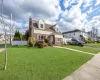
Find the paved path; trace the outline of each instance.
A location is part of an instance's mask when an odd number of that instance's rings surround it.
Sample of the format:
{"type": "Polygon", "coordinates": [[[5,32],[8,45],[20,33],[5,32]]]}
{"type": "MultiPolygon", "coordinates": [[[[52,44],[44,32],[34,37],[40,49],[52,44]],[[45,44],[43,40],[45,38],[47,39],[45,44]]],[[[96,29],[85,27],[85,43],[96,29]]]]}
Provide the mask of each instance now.
{"type": "Polygon", "coordinates": [[[79,52],[92,55],[97,55],[94,53],[86,52],[74,49],[70,48],[63,47],[57,46],[53,46],[56,48],[61,48],[73,51],[78,52],[79,52]]]}
{"type": "Polygon", "coordinates": [[[0,48],[0,52],[4,51],[4,48],[0,48]]]}
{"type": "Polygon", "coordinates": [[[68,76],[62,80],[100,80],[100,53],[96,55],[92,58],[92,59],[83,65],[69,76],[68,76]]]}
{"type": "Polygon", "coordinates": [[[100,48],[99,47],[87,46],[83,46],[89,48],[96,49],[100,50],[100,48]]]}

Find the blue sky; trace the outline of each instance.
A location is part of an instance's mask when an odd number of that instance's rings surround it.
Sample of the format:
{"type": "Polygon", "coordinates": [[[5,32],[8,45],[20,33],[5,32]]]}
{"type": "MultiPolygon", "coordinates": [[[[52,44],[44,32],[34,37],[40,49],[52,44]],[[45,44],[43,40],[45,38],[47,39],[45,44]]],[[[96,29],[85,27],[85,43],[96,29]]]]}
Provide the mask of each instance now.
{"type": "MultiPolygon", "coordinates": [[[[3,13],[5,17],[6,15],[6,21],[10,22],[10,15],[12,12],[14,23],[14,28],[20,30],[23,34],[28,28],[28,20],[30,16],[31,18],[37,20],[42,19],[46,22],[45,23],[51,24],[55,24],[58,23],[60,31],[63,32],[75,29],[85,29],[87,31],[91,30],[92,27],[96,27],[96,28],[100,29],[100,0],[8,0],[4,0],[4,9],[3,13]],[[9,3],[7,2],[9,1],[9,3]]],[[[1,0],[0,3],[1,5],[1,0]]],[[[0,28],[1,30],[1,26],[0,28]]]]}

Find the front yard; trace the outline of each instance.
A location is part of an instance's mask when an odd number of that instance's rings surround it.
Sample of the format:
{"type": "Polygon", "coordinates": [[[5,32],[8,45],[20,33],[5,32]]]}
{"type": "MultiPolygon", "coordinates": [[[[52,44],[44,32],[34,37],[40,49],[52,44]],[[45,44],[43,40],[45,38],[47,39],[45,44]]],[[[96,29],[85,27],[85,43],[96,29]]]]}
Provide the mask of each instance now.
{"type": "Polygon", "coordinates": [[[83,64],[89,60],[94,56],[87,54],[85,54],[81,53],[67,50],[63,49],[53,48],[45,48],[41,49],[35,48],[19,47],[10,47],[12,48],[8,48],[8,61],[7,70],[2,70],[4,63],[4,54],[2,53],[0,53],[0,80],[61,80],[72,73],[74,71],[77,69],[83,64]]]}

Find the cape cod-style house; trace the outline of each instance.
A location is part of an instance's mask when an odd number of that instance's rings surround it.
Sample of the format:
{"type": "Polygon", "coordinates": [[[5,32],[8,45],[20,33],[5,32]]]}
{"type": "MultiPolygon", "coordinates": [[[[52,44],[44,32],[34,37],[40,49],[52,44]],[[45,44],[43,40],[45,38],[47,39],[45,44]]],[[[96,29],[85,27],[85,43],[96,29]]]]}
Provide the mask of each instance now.
{"type": "Polygon", "coordinates": [[[36,41],[48,39],[46,38],[49,38],[50,42],[54,44],[55,45],[62,45],[63,43],[63,36],[61,32],[59,31],[59,27],[56,23],[56,25],[47,24],[43,21],[45,20],[40,19],[42,20],[35,21],[37,20],[32,20],[32,18],[29,18],[29,36],[31,37],[35,37],[36,41]]]}

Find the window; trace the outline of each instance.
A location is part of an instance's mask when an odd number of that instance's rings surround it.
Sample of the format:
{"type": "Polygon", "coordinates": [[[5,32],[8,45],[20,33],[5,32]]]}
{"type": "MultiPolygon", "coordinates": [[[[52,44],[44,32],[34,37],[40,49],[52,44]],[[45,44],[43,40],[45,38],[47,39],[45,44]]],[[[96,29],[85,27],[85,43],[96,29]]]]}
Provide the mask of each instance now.
{"type": "Polygon", "coordinates": [[[58,27],[57,30],[58,32],[58,27]]]}
{"type": "Polygon", "coordinates": [[[57,38],[57,41],[60,42],[61,40],[61,38],[57,38]]]}
{"type": "Polygon", "coordinates": [[[75,36],[75,31],[74,34],[75,36]]]}
{"type": "Polygon", "coordinates": [[[39,35],[39,40],[43,40],[46,39],[46,36],[42,35],[39,35]]]}
{"type": "Polygon", "coordinates": [[[40,28],[43,28],[43,24],[40,24],[40,28]]]}

